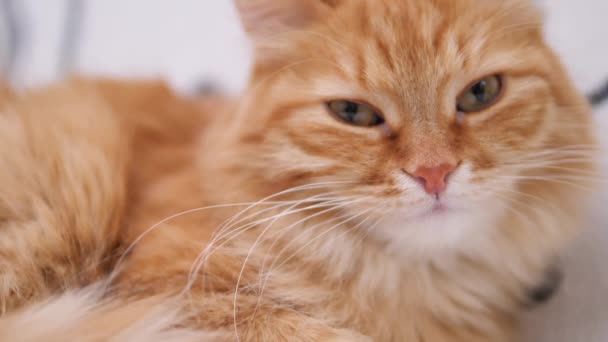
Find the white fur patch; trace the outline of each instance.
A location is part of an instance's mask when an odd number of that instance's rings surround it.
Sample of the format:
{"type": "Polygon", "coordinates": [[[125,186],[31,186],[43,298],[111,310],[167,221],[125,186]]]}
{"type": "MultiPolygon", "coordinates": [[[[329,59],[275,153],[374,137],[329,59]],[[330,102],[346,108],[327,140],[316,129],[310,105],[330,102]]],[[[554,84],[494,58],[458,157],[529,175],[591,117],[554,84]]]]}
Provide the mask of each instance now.
{"type": "Polygon", "coordinates": [[[436,204],[436,200],[424,192],[418,183],[408,177],[398,173],[394,174],[403,193],[401,203],[391,212],[386,213],[381,221],[374,229],[374,234],[381,239],[387,241],[393,250],[405,259],[430,258],[438,257],[446,252],[452,252],[456,250],[471,250],[475,244],[483,244],[484,238],[494,224],[500,219],[504,209],[497,200],[493,200],[491,191],[483,189],[483,185],[470,183],[473,176],[470,165],[464,164],[452,175],[447,191],[441,201],[449,210],[444,213],[430,213],[436,204]]]}
{"type": "Polygon", "coordinates": [[[148,309],[142,310],[141,303],[121,304],[102,299],[103,293],[103,286],[95,286],[87,289],[68,292],[58,297],[9,315],[0,320],[0,334],[2,341],[21,342],[58,341],[102,341],[125,342],[138,341],[157,342],[207,342],[218,341],[218,334],[201,332],[180,328],[176,328],[183,318],[172,305],[153,305],[148,309]]]}

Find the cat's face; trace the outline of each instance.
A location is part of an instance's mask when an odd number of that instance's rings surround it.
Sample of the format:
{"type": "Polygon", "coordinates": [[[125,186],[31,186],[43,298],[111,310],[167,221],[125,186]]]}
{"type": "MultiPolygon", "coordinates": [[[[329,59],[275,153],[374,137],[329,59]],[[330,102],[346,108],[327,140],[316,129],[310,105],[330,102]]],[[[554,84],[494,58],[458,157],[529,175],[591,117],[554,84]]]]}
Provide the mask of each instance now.
{"type": "Polygon", "coordinates": [[[559,140],[560,122],[580,122],[574,129],[587,137],[585,110],[559,111],[565,100],[560,98],[557,81],[568,82],[555,59],[542,41],[539,18],[527,1],[457,0],[347,0],[339,1],[303,0],[243,0],[238,3],[247,27],[257,40],[258,48],[257,64],[246,109],[244,136],[253,145],[270,179],[291,180],[293,186],[327,182],[323,189],[331,197],[339,196],[354,202],[341,207],[340,211],[352,214],[352,221],[373,230],[373,234],[382,239],[424,246],[428,243],[452,244],[471,234],[470,228],[497,219],[512,205],[510,197],[520,191],[518,176],[535,168],[533,162],[550,144],[553,148],[577,143],[576,138],[559,140]]]}

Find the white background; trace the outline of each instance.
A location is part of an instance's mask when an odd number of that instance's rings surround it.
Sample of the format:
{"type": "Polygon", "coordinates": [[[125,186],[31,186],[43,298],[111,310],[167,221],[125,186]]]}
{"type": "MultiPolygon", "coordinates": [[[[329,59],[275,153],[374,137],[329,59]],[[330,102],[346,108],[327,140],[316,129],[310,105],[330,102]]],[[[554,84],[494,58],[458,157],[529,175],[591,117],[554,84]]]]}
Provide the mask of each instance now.
{"type": "MultiPolygon", "coordinates": [[[[84,20],[81,43],[77,52],[74,67],[80,73],[110,75],[126,77],[162,77],[183,90],[191,89],[201,80],[210,80],[233,92],[237,92],[244,86],[249,63],[248,43],[238,24],[230,0],[85,0],[84,20]]],[[[590,208],[590,220],[586,234],[567,254],[564,262],[566,270],[566,282],[557,299],[545,307],[530,314],[526,321],[529,342],[608,342],[608,251],[604,252],[608,238],[608,195],[599,195],[594,208],[590,208]]],[[[548,39],[563,57],[578,86],[585,91],[593,89],[608,79],[608,0],[539,0],[546,13],[548,39]]],[[[28,86],[52,81],[61,76],[58,58],[67,0],[18,0],[23,18],[27,23],[27,36],[30,42],[21,53],[18,64],[12,75],[17,84],[28,86]]],[[[608,105],[596,111],[598,131],[603,140],[608,130],[608,105]]]]}

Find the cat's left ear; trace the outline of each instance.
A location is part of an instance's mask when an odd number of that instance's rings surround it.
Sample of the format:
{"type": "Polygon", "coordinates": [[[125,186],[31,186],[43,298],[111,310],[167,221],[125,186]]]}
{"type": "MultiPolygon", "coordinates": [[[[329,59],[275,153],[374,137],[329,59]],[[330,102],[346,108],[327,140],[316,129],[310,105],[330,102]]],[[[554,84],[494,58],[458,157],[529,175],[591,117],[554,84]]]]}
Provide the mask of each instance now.
{"type": "Polygon", "coordinates": [[[254,40],[262,39],[267,36],[294,29],[305,28],[321,18],[333,7],[337,6],[339,0],[235,0],[236,7],[241,17],[245,30],[251,35],[254,40]]]}

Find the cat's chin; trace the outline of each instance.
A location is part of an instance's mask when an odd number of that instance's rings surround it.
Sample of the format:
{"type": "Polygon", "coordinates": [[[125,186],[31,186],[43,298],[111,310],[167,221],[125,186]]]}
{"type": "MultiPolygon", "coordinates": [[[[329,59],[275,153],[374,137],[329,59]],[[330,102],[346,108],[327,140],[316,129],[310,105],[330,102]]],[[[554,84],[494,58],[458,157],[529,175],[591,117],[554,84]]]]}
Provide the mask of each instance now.
{"type": "Polygon", "coordinates": [[[409,257],[413,256],[420,257],[434,257],[445,252],[463,250],[469,250],[473,248],[472,244],[482,242],[487,234],[495,225],[501,211],[499,207],[494,208],[490,207],[483,210],[470,208],[454,207],[440,203],[413,211],[396,211],[385,215],[372,233],[377,238],[385,242],[394,253],[409,257]]]}
{"type": "Polygon", "coordinates": [[[427,220],[438,219],[448,217],[453,214],[458,214],[458,209],[449,206],[443,203],[436,203],[430,208],[425,210],[421,213],[419,213],[412,217],[409,221],[422,220],[427,220]]]}

